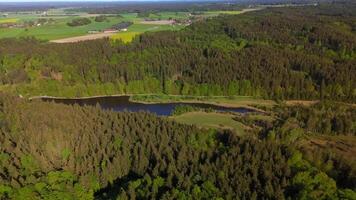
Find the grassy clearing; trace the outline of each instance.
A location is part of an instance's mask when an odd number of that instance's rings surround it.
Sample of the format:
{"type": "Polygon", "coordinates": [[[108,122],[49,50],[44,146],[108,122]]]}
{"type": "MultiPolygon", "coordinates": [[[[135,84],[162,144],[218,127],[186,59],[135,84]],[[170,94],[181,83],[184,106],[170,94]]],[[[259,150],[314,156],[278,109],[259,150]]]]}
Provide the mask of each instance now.
{"type": "Polygon", "coordinates": [[[189,112],[191,113],[187,113],[177,116],[169,117],[172,119],[180,123],[192,125],[195,125],[202,128],[224,129],[230,129],[234,131],[239,135],[244,135],[245,133],[245,129],[246,127],[241,123],[234,120],[233,119],[233,115],[229,114],[219,113],[194,112],[193,112],[189,112]]]}
{"type": "Polygon", "coordinates": [[[17,18],[0,18],[0,24],[3,23],[15,23],[20,20],[17,18]]]}
{"type": "Polygon", "coordinates": [[[116,24],[124,20],[122,18],[112,17],[108,17],[109,21],[101,22],[96,22],[92,19],[92,23],[84,26],[70,27],[66,24],[74,18],[72,17],[68,17],[61,19],[57,19],[54,24],[49,24],[37,27],[25,28],[9,28],[0,30],[0,38],[11,37],[24,37],[33,36],[39,39],[44,40],[51,40],[86,35],[88,31],[93,30],[100,30],[108,28],[115,24],[116,24]]]}

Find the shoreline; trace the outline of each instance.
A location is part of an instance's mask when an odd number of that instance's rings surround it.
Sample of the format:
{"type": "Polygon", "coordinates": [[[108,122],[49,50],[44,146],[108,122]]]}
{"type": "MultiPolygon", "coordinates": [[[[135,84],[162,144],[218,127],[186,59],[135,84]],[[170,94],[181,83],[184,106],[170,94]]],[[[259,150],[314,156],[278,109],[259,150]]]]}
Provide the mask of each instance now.
{"type": "Polygon", "coordinates": [[[50,96],[45,95],[41,96],[35,96],[26,98],[29,100],[42,99],[46,98],[49,99],[68,100],[76,100],[89,99],[100,98],[111,97],[115,97],[130,96],[128,97],[134,96],[131,94],[117,94],[113,95],[98,95],[82,97],[68,97],[50,96]]]}
{"type": "MultiPolygon", "coordinates": [[[[156,101],[148,101],[136,100],[132,100],[131,97],[136,96],[143,96],[158,95],[156,94],[117,94],[113,95],[99,95],[83,97],[68,97],[46,96],[47,95],[39,96],[35,96],[27,98],[29,100],[43,99],[64,100],[82,100],[100,98],[121,97],[128,97],[129,102],[149,105],[150,104],[159,104],[180,103],[189,103],[193,104],[196,103],[210,105],[219,106],[229,108],[241,108],[251,110],[251,112],[260,112],[264,113],[267,112],[263,110],[255,107],[241,104],[225,103],[214,102],[212,98],[229,98],[226,96],[211,96],[210,99],[212,101],[206,100],[199,100],[195,99],[187,100],[178,100],[156,101]]],[[[187,97],[198,98],[205,98],[209,96],[189,96],[187,97]]],[[[168,95],[166,96],[175,97],[185,97],[182,95],[168,95]]]]}

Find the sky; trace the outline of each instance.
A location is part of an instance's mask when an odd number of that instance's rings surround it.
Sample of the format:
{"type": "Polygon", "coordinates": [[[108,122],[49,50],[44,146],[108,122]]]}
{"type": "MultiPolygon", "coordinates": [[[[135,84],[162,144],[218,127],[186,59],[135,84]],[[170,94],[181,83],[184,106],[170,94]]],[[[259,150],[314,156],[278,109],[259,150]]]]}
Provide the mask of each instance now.
{"type": "Polygon", "coordinates": [[[149,1],[147,0],[0,0],[0,2],[72,2],[76,1],[74,2],[90,1],[94,1],[98,2],[103,1],[109,2],[108,1],[114,2],[115,1],[149,1]]]}
{"type": "MultiPolygon", "coordinates": [[[[91,2],[101,2],[99,1],[106,2],[127,2],[147,1],[195,1],[193,0],[0,0],[0,2],[91,2]]],[[[197,0],[200,1],[205,1],[203,0],[197,0]]],[[[210,0],[205,0],[208,1],[210,0]]]]}

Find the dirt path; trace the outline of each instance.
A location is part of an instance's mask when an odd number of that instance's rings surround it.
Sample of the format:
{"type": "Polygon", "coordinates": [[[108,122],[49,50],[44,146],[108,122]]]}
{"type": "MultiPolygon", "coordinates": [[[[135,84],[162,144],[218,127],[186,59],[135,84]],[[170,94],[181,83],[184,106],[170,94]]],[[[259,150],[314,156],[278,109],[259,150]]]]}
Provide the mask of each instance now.
{"type": "Polygon", "coordinates": [[[101,38],[109,37],[117,33],[99,33],[97,34],[92,34],[81,36],[67,38],[55,40],[51,40],[50,42],[55,43],[73,43],[83,41],[89,40],[93,40],[101,38]]]}

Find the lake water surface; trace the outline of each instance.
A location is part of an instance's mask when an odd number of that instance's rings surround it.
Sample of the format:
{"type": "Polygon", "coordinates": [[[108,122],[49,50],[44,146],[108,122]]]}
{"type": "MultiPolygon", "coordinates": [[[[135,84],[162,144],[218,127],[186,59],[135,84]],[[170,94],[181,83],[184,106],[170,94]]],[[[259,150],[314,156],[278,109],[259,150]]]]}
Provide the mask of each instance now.
{"type": "Polygon", "coordinates": [[[172,113],[176,106],[181,105],[188,105],[203,108],[210,108],[214,110],[225,112],[235,112],[242,113],[251,112],[251,109],[241,108],[236,108],[219,106],[211,104],[199,103],[160,103],[148,104],[133,102],[129,100],[131,96],[111,96],[109,97],[98,97],[79,99],[62,99],[42,98],[42,100],[47,101],[52,101],[58,103],[62,103],[72,105],[72,104],[85,105],[95,105],[99,104],[103,109],[107,109],[117,111],[125,111],[125,110],[133,112],[141,111],[145,111],[149,112],[154,113],[160,116],[168,116],[172,113]]]}

